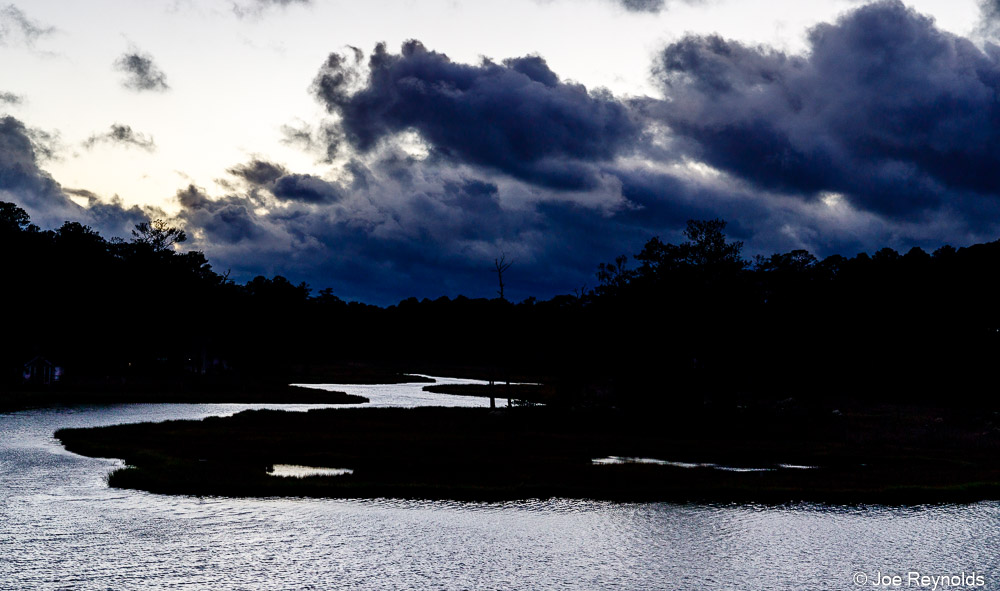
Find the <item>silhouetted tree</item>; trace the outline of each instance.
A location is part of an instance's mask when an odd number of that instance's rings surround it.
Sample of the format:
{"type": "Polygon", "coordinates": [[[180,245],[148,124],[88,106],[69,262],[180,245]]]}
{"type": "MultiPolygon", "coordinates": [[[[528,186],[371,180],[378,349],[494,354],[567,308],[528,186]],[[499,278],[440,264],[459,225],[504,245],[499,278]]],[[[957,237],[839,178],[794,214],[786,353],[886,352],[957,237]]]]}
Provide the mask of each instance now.
{"type": "Polygon", "coordinates": [[[759,257],[754,270],[762,272],[775,272],[789,274],[804,274],[809,272],[816,268],[819,263],[816,257],[807,251],[799,249],[782,254],[775,254],[767,258],[759,257]]]}
{"type": "MultiPolygon", "coordinates": [[[[627,268],[628,257],[625,255],[620,255],[611,263],[602,263],[598,264],[597,278],[599,282],[598,293],[602,295],[610,295],[618,293],[627,287],[635,273],[627,268]]],[[[580,294],[578,292],[574,294],[579,298],[580,294]]],[[[652,240],[659,240],[655,238],[652,240]]]]}
{"type": "Polygon", "coordinates": [[[37,231],[38,227],[30,223],[30,218],[26,211],[13,203],[7,202],[0,202],[0,232],[6,233],[10,232],[29,231],[37,231]]]}
{"type": "Polygon", "coordinates": [[[736,270],[744,269],[748,263],[740,257],[743,245],[743,241],[728,241],[724,232],[728,222],[718,219],[712,220],[688,220],[684,235],[689,240],[680,246],[682,257],[688,264],[705,268],[730,268],[736,270]]]}
{"type": "MultiPolygon", "coordinates": [[[[679,271],[696,271],[702,274],[725,275],[732,275],[748,267],[749,263],[741,257],[743,243],[739,241],[728,241],[724,232],[727,222],[717,219],[712,220],[689,220],[683,234],[688,240],[679,245],[662,242],[657,236],[649,240],[634,258],[641,264],[633,276],[644,282],[659,282],[679,271]]],[[[603,270],[612,272],[610,276],[621,275],[618,270],[605,266],[603,270]]]]}
{"type": "Polygon", "coordinates": [[[169,250],[176,244],[185,242],[187,238],[186,233],[178,228],[169,226],[166,221],[158,219],[147,222],[142,222],[136,225],[132,232],[134,243],[146,245],[156,252],[169,250]]]}
{"type": "Polygon", "coordinates": [[[500,299],[505,301],[504,290],[503,273],[509,269],[512,263],[505,260],[505,255],[502,253],[500,258],[495,260],[495,271],[498,275],[499,289],[498,294],[500,299]]]}

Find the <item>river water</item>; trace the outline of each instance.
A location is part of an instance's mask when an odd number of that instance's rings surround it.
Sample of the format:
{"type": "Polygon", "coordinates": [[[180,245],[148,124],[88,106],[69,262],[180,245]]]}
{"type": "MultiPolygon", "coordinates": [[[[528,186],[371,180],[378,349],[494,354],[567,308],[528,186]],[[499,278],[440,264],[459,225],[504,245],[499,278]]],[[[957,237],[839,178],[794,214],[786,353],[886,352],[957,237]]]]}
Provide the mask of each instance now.
{"type": "MultiPolygon", "coordinates": [[[[1000,589],[1000,503],[912,507],[831,507],[803,504],[785,506],[640,504],[560,500],[490,503],[427,502],[392,500],[241,499],[162,496],[107,488],[104,478],[120,461],[82,457],[65,451],[51,435],[57,428],[206,417],[273,405],[187,404],[58,407],[0,414],[0,590],[241,589],[253,590],[402,589],[551,589],[598,590],[933,589],[1000,589]],[[949,579],[915,579],[910,573],[949,579]]],[[[372,406],[487,405],[489,400],[423,393],[420,384],[384,386],[329,386],[372,398],[372,406]]],[[[283,405],[288,410],[305,410],[318,405],[283,405]]]]}

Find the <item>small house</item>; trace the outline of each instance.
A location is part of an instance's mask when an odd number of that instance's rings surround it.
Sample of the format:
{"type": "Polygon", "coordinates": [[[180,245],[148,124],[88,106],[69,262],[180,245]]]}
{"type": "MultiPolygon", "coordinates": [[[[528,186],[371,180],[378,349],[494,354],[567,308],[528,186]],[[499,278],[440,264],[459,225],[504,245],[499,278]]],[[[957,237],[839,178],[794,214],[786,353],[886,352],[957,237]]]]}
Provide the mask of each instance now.
{"type": "Polygon", "coordinates": [[[59,382],[62,374],[62,368],[45,358],[40,356],[36,356],[24,364],[23,369],[23,379],[25,383],[46,385],[59,382]]]}

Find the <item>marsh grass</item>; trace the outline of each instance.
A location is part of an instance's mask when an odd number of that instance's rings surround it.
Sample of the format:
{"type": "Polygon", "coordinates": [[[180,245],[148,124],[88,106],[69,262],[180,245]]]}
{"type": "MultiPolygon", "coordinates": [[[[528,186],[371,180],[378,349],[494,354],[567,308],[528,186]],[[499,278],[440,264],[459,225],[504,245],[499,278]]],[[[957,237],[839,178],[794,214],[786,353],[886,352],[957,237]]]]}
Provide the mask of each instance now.
{"type": "Polygon", "coordinates": [[[952,411],[920,407],[846,409],[838,415],[822,409],[794,411],[793,416],[779,412],[720,411],[683,416],[631,415],[606,409],[596,412],[539,407],[499,410],[450,408],[313,410],[306,413],[248,411],[226,418],[60,430],[55,434],[69,450],[86,455],[123,458],[128,467],[112,472],[108,485],[166,493],[247,496],[397,497],[499,500],[558,496],[626,500],[732,501],[786,502],[791,501],[916,503],[1000,498],[1000,438],[976,410],[952,411]],[[649,464],[593,465],[593,459],[610,456],[663,458],[736,467],[788,464],[818,466],[814,469],[743,472],[649,464]],[[352,467],[354,474],[334,477],[272,478],[267,469],[274,464],[352,467]]]}

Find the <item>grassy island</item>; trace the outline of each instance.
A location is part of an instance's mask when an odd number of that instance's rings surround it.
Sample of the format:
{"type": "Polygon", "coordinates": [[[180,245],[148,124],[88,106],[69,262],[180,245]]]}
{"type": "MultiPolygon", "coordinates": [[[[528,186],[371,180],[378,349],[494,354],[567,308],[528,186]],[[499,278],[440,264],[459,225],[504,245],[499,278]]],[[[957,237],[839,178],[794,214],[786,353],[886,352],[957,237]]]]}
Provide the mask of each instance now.
{"type": "Polygon", "coordinates": [[[1000,436],[992,414],[917,406],[867,406],[808,409],[778,406],[766,409],[736,408],[671,416],[638,416],[610,410],[590,411],[529,407],[499,410],[450,408],[386,409],[326,409],[307,412],[249,411],[225,418],[61,430],[55,434],[70,451],[90,456],[123,458],[128,466],[109,475],[110,486],[174,494],[254,496],[382,497],[481,500],[563,497],[627,500],[894,503],[953,502],[1000,498],[1000,436]],[[352,469],[351,475],[278,478],[267,473],[275,463],[352,469]]]}

